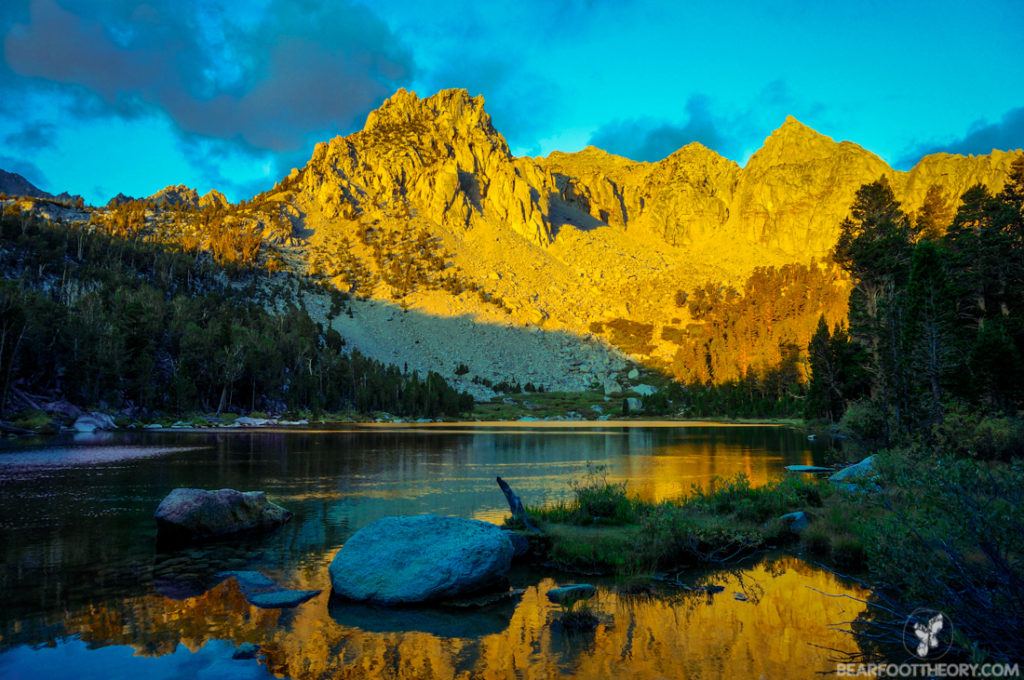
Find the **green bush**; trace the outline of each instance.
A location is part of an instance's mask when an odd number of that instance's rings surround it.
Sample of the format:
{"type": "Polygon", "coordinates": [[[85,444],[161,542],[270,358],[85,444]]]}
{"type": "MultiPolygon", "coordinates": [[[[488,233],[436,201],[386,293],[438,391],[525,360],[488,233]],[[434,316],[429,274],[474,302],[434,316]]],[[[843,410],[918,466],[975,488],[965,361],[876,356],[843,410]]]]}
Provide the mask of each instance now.
{"type": "Polygon", "coordinates": [[[842,430],[866,445],[873,446],[884,444],[887,440],[888,425],[886,412],[877,404],[869,400],[864,400],[849,403],[839,425],[842,430]]]}
{"type": "Polygon", "coordinates": [[[1018,417],[986,415],[972,410],[961,404],[953,404],[948,409],[942,421],[933,427],[932,434],[938,449],[958,456],[990,460],[1008,461],[1013,458],[1024,456],[1024,419],[1018,417]]]}

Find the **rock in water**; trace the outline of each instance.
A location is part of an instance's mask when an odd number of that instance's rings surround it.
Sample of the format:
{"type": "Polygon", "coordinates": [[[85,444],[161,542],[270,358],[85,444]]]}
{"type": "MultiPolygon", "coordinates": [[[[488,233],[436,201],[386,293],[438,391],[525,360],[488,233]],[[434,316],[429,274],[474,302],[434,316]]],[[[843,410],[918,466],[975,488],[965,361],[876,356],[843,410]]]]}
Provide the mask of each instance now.
{"type": "Polygon", "coordinates": [[[292,518],[292,513],[280,506],[267,500],[265,493],[261,491],[240,492],[232,489],[210,490],[178,488],[167,495],[156,509],[155,517],[161,538],[182,541],[201,540],[241,533],[273,529],[292,518]]]}
{"type": "Polygon", "coordinates": [[[589,599],[595,595],[597,591],[595,586],[588,584],[570,584],[563,586],[557,587],[550,589],[547,593],[548,600],[557,604],[570,604],[575,602],[589,599]]]}
{"type": "Polygon", "coordinates": [[[464,597],[504,585],[513,554],[513,547],[505,531],[494,525],[482,521],[433,515],[403,517],[385,517],[360,529],[347,541],[331,563],[329,570],[334,592],[344,598],[387,605],[409,604],[464,597]]]}

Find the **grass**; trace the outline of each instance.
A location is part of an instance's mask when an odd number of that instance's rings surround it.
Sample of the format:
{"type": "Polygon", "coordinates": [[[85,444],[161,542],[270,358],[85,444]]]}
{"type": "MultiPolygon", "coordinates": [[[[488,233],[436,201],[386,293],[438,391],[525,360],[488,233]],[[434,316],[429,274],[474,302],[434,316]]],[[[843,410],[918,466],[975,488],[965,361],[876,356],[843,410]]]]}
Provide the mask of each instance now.
{"type": "Polygon", "coordinates": [[[49,414],[41,410],[32,409],[20,412],[13,420],[12,424],[17,427],[28,430],[32,430],[36,432],[47,433],[55,432],[59,430],[59,423],[49,414]]]}
{"type": "Polygon", "coordinates": [[[570,484],[574,495],[569,501],[527,510],[550,539],[549,557],[565,568],[591,573],[642,574],[665,568],[699,564],[720,564],[744,557],[758,550],[795,540],[778,519],[791,511],[821,509],[832,492],[825,484],[793,476],[756,489],[742,475],[728,480],[716,480],[708,490],[694,488],[689,496],[676,500],[653,503],[629,495],[626,485],[608,482],[604,467],[589,467],[585,478],[570,484]]]}

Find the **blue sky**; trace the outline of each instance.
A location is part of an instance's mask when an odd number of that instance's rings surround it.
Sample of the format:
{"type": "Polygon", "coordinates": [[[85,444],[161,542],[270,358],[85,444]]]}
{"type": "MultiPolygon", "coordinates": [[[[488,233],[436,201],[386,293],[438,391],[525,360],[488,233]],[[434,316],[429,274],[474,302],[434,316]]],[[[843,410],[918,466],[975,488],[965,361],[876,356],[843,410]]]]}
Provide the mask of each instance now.
{"type": "Polygon", "coordinates": [[[0,18],[0,168],[19,172],[49,191],[80,193],[92,202],[104,202],[114,194],[147,195],[172,182],[222,190],[235,200],[253,195],[305,161],[317,141],[359,129],[370,110],[399,86],[427,95],[443,87],[464,87],[484,96],[494,121],[517,154],[536,155],[593,144],[637,159],[654,160],[693,140],[743,163],[788,113],[833,138],[854,140],[900,168],[933,150],[973,153],[1024,146],[1024,2],[1014,1],[687,2],[572,0],[459,1],[317,0],[2,0],[0,18]]]}

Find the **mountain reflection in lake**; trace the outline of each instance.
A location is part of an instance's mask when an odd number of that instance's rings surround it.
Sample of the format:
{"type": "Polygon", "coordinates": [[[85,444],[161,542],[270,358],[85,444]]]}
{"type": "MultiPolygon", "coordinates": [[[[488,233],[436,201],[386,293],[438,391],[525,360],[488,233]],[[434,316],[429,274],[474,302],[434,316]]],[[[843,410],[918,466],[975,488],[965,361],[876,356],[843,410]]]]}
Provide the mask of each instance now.
{"type": "Polygon", "coordinates": [[[631,490],[653,500],[677,495],[714,477],[744,472],[757,484],[780,474],[784,464],[813,463],[818,452],[797,432],[775,427],[602,427],[593,428],[439,427],[347,427],[336,431],[131,433],[104,436],[101,441],[60,442],[60,449],[103,443],[109,462],[85,468],[62,464],[60,451],[37,449],[34,454],[53,456],[53,464],[18,465],[9,453],[0,452],[0,546],[4,559],[0,595],[0,677],[175,677],[180,675],[323,677],[811,677],[834,666],[827,648],[853,649],[854,640],[829,626],[854,619],[862,605],[822,594],[864,594],[796,558],[771,556],[733,571],[691,576],[727,588],[713,597],[669,592],[639,596],[617,595],[614,582],[602,583],[596,605],[604,622],[593,634],[568,636],[550,625],[556,610],[543,595],[549,587],[574,580],[566,575],[515,570],[512,580],[525,591],[520,601],[481,611],[431,609],[396,612],[330,602],[327,564],[352,531],[384,515],[435,512],[499,521],[507,512],[493,476],[505,476],[529,504],[567,497],[567,482],[583,473],[588,462],[607,464],[611,478],[628,480],[631,490]],[[166,553],[156,551],[152,511],[161,498],[174,486],[262,489],[296,514],[291,523],[267,537],[166,553]],[[289,587],[325,589],[324,593],[294,610],[263,610],[249,606],[232,580],[212,585],[212,574],[225,569],[259,569],[289,587]],[[231,660],[234,644],[259,643],[263,660],[231,660]],[[202,447],[149,455],[109,456],[119,446],[128,452],[147,447],[202,447]]]}

